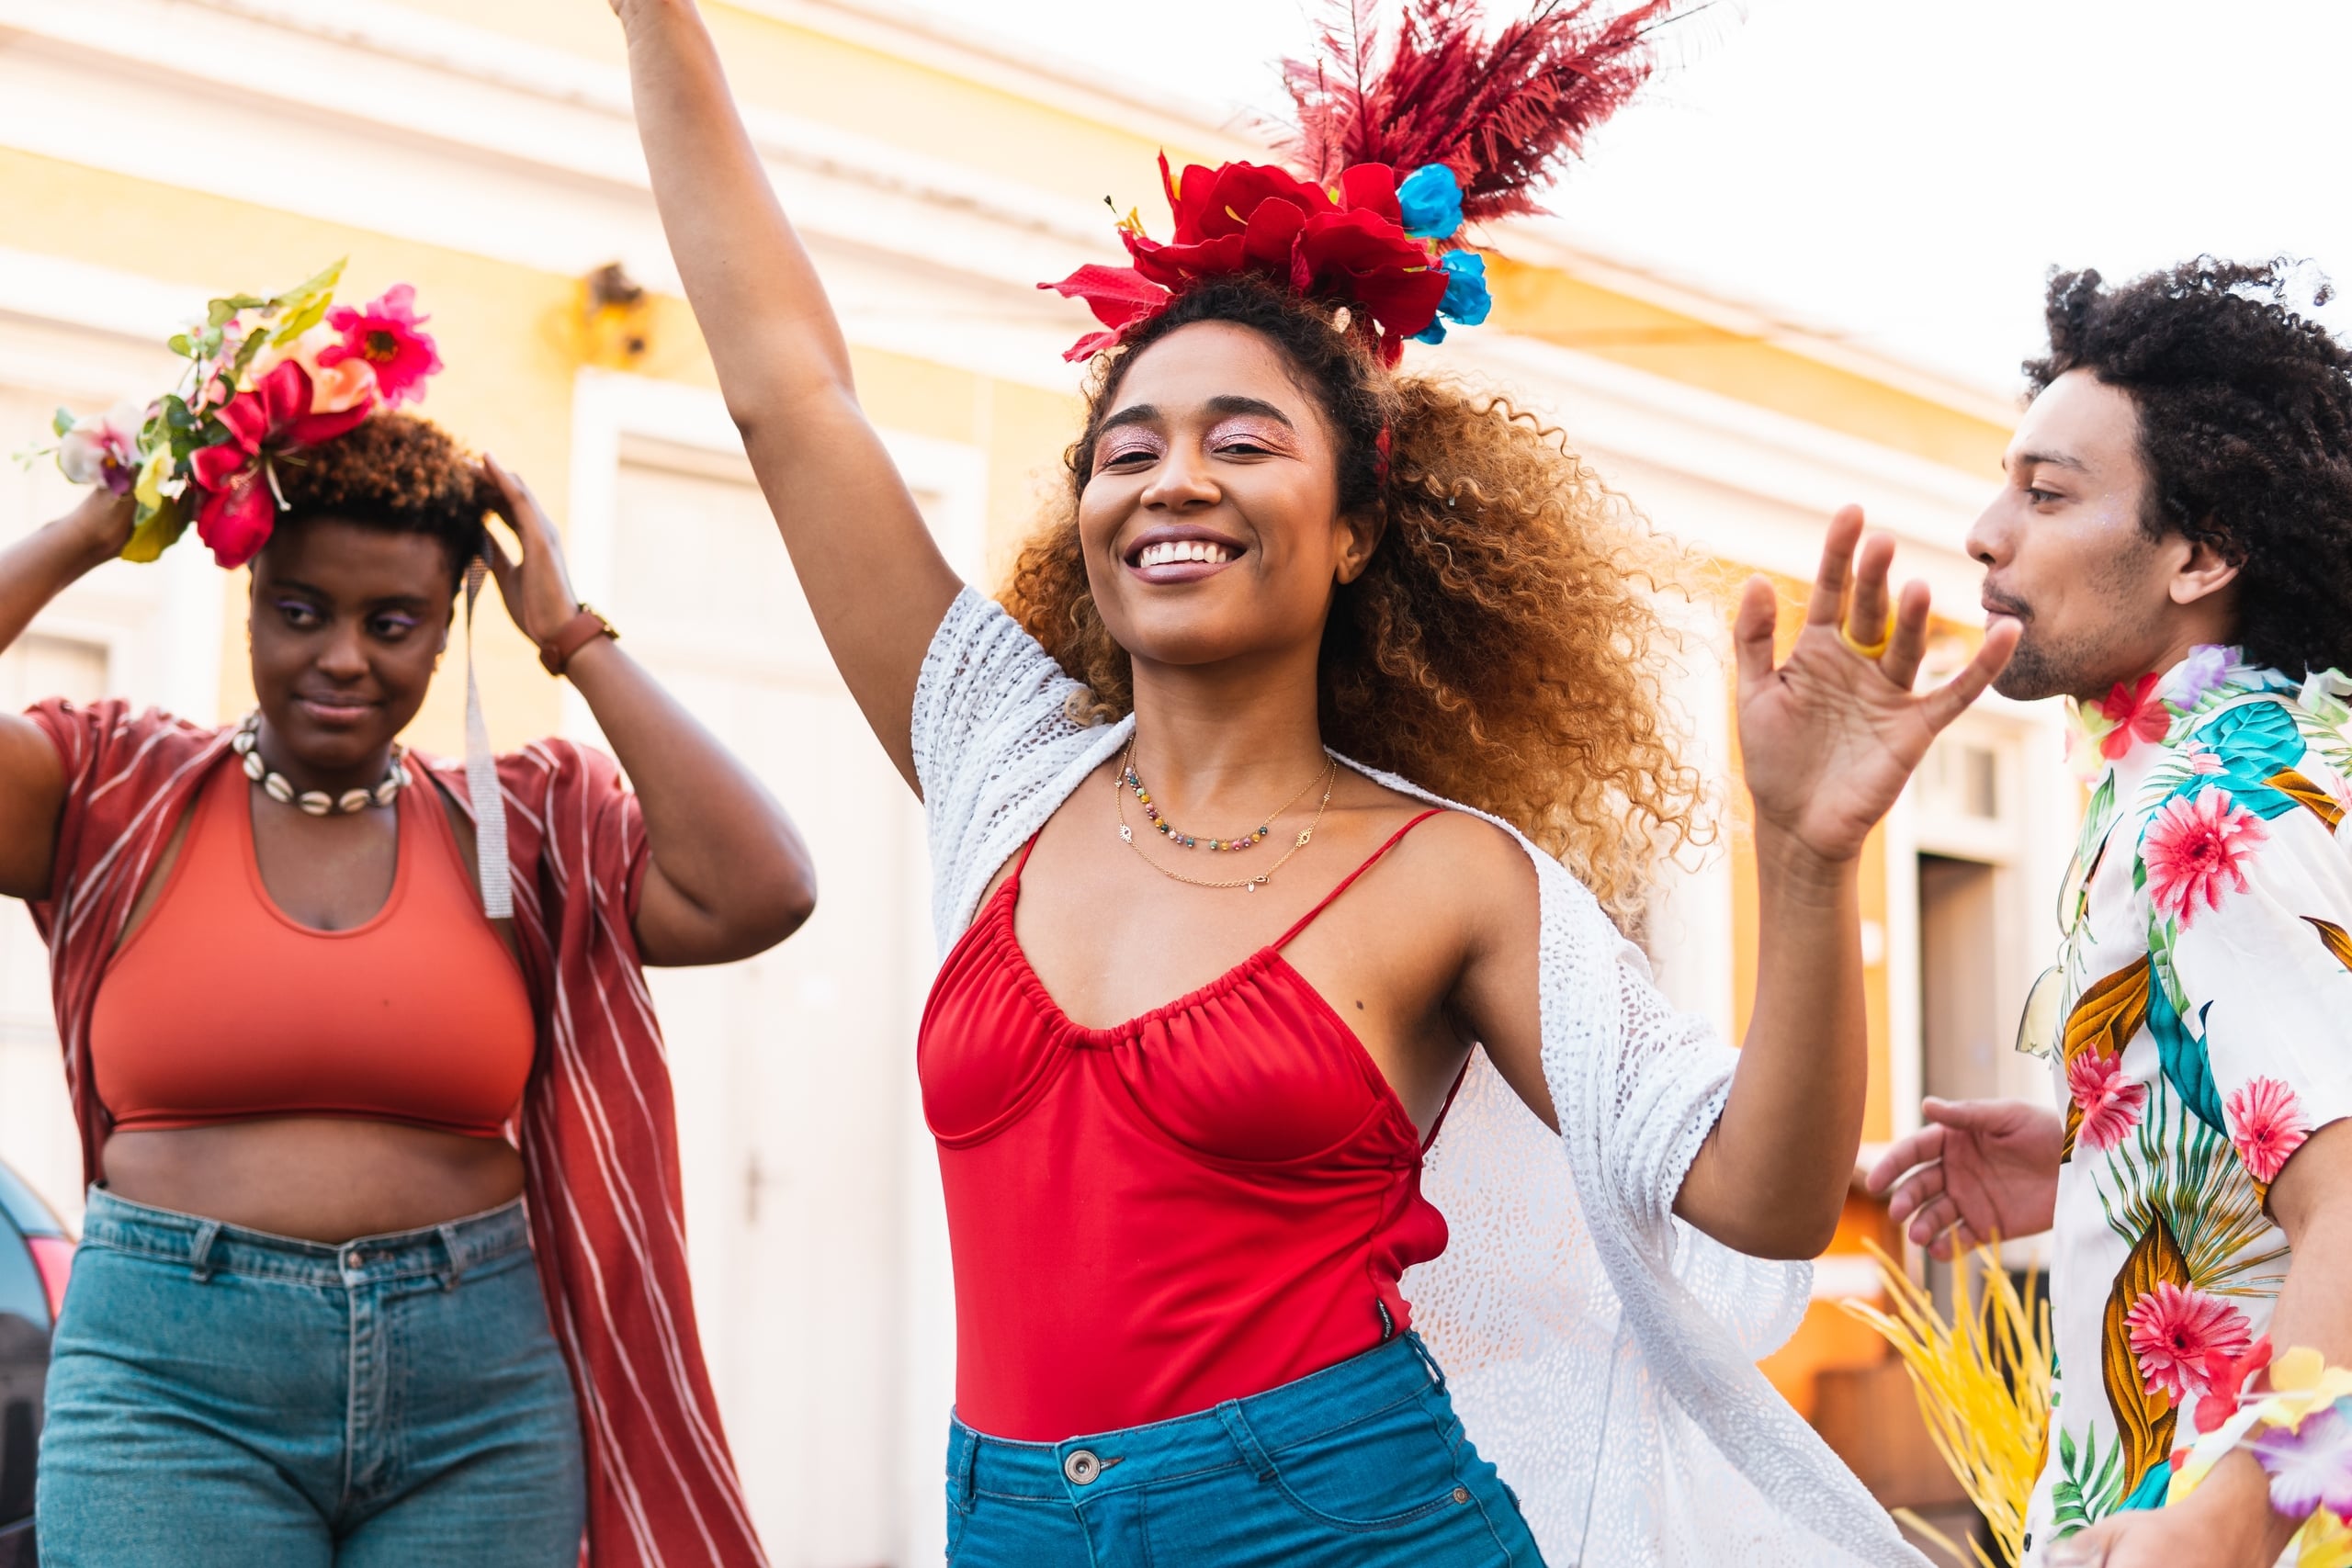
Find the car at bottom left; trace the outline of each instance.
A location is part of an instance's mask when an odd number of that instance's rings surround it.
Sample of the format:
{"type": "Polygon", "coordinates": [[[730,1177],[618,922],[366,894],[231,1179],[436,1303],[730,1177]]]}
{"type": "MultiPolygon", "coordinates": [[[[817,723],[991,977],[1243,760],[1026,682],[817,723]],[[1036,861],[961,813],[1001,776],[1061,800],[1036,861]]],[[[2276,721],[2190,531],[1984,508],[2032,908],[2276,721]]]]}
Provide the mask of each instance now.
{"type": "Polygon", "coordinates": [[[0,1162],[0,1568],[34,1568],[38,1559],[33,1519],[35,1466],[51,1336],[72,1265],[74,1242],[52,1209],[4,1162],[0,1162]]]}

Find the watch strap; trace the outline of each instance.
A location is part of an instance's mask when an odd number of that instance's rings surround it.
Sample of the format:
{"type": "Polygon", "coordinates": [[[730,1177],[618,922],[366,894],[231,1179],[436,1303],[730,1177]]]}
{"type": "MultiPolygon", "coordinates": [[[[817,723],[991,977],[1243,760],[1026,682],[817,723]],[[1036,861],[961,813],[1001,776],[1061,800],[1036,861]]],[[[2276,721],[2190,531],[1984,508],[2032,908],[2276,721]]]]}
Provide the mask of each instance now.
{"type": "Polygon", "coordinates": [[[583,602],[574,615],[540,646],[539,660],[551,675],[563,676],[570,660],[584,647],[600,637],[617,640],[619,634],[608,620],[583,602]]]}

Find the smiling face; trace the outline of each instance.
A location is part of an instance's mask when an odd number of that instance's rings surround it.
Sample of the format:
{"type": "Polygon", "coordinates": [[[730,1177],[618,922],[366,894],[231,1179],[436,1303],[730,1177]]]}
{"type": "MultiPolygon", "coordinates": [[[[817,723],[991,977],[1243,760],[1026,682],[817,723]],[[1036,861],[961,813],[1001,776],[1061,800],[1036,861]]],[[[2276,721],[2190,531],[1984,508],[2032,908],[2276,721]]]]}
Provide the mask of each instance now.
{"type": "Polygon", "coordinates": [[[1336,585],[1358,576],[1377,540],[1376,524],[1340,513],[1337,443],[1326,419],[1278,350],[1257,331],[1224,321],[1198,321],[1172,332],[1136,355],[1097,431],[1079,508],[1079,529],[1091,592],[1107,629],[1137,666],[1196,666],[1315,651],[1336,585]]]}
{"type": "Polygon", "coordinates": [[[1994,687],[2005,696],[2027,700],[2058,694],[2094,699],[2149,671],[2165,669],[2199,642],[2230,639],[2226,588],[2234,571],[2177,535],[2151,536],[2144,525],[2152,481],[2141,452],[2139,417],[2130,394],[2076,369],[2052,380],[2030,407],[2005,455],[2006,485],[1970,530],[1965,547],[1987,568],[1981,602],[1988,613],[2022,620],[2022,640],[1994,687]]]}
{"type": "Polygon", "coordinates": [[[316,776],[335,777],[372,770],[421,706],[450,629],[454,577],[448,549],[435,536],[363,526],[325,516],[279,527],[254,563],[249,604],[253,682],[265,723],[291,762],[316,776]]]}

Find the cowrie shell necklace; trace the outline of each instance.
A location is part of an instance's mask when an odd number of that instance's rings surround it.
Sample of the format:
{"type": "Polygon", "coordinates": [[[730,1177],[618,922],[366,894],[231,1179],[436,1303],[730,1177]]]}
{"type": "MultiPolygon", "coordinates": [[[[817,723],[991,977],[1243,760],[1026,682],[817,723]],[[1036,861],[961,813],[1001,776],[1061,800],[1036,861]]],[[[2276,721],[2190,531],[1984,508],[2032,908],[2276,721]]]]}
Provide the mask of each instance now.
{"type": "Polygon", "coordinates": [[[374,806],[390,806],[403,787],[413,781],[402,761],[403,749],[395,745],[385,778],[372,789],[356,787],[333,796],[322,791],[297,791],[288,777],[268,767],[257,750],[260,714],[248,714],[230,745],[240,758],[244,774],[274,800],[290,805],[313,817],[356,813],[374,806]]]}

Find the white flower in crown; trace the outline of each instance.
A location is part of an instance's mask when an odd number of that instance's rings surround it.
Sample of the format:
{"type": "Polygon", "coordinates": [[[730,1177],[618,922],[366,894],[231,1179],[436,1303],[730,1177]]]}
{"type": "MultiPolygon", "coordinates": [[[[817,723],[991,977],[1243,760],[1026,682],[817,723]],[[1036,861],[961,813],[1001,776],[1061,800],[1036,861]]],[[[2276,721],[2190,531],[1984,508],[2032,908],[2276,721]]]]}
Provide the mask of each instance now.
{"type": "Polygon", "coordinates": [[[99,415],[77,421],[61,434],[57,460],[67,479],[77,484],[101,484],[118,495],[130,493],[141,462],[138,445],[147,414],[143,405],[126,400],[99,415]]]}

